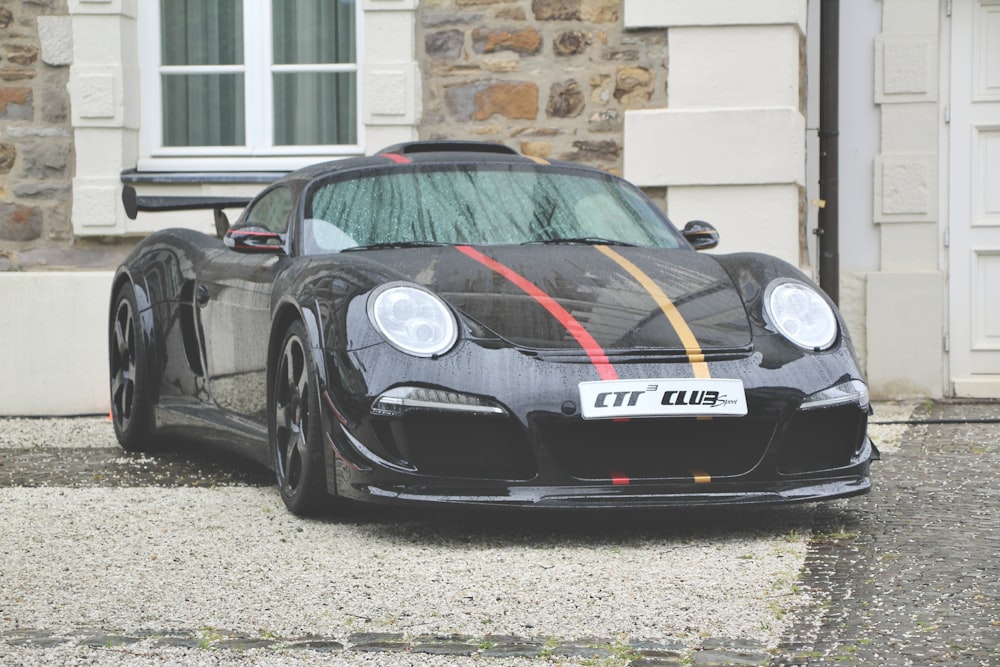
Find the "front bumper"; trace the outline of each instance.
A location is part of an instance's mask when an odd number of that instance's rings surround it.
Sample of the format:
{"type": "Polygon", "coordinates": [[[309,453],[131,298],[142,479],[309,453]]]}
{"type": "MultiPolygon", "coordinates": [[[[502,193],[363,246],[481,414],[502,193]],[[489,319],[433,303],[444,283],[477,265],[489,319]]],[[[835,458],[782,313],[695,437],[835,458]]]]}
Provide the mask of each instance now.
{"type": "Polygon", "coordinates": [[[516,486],[492,490],[485,488],[411,487],[387,488],[372,486],[358,486],[350,496],[355,499],[388,504],[436,504],[570,510],[639,509],[757,505],[775,505],[844,498],[867,493],[872,486],[866,463],[864,473],[838,479],[802,483],[762,484],[717,484],[710,490],[697,490],[679,485],[622,488],[608,485],[565,487],[516,486]]]}
{"type": "Polygon", "coordinates": [[[377,503],[410,503],[582,509],[777,504],[840,498],[866,493],[871,487],[869,466],[879,455],[866,434],[867,411],[855,403],[802,411],[792,406],[792,401],[749,393],[751,409],[746,417],[708,419],[689,418],[585,421],[576,416],[533,413],[523,423],[512,415],[504,417],[416,412],[405,416],[375,417],[352,429],[334,413],[327,421],[329,471],[336,478],[335,491],[340,496],[377,503]]]}

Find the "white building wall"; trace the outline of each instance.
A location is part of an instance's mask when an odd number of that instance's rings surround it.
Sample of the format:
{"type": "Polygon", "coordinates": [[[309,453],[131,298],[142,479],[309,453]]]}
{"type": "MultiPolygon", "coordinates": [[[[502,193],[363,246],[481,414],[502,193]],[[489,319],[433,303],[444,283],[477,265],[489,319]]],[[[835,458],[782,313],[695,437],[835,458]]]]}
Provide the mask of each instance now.
{"type": "MultiPolygon", "coordinates": [[[[881,27],[881,2],[841,2],[839,117],[839,180],[840,292],[839,307],[852,335],[856,352],[863,367],[867,367],[868,351],[867,275],[879,269],[881,240],[878,226],[873,223],[873,165],[880,141],[880,111],[873,99],[875,62],[874,44],[881,27]]],[[[818,64],[810,72],[810,106],[818,110],[819,96],[819,0],[810,0],[810,61],[818,64]]],[[[811,160],[819,162],[818,134],[810,132],[810,139],[816,142],[811,149],[811,160]]],[[[815,174],[811,175],[811,185],[816,189],[809,200],[818,197],[818,166],[815,174]]],[[[814,235],[810,234],[809,240],[813,245],[810,254],[815,266],[817,261],[814,235]]],[[[819,120],[817,111],[809,120],[810,127],[818,127],[819,120]]],[[[813,219],[810,229],[816,227],[813,219]]]]}
{"type": "Polygon", "coordinates": [[[5,325],[0,327],[0,367],[3,371],[3,380],[0,384],[0,416],[36,416],[94,414],[107,414],[109,410],[107,326],[112,272],[6,272],[0,275],[0,314],[5,325]]]}
{"type": "Polygon", "coordinates": [[[771,253],[797,265],[806,258],[802,248],[805,222],[805,124],[802,77],[807,0],[771,0],[749,3],[734,0],[625,0],[625,22],[629,28],[668,27],[669,59],[668,108],[626,112],[624,136],[624,176],[642,186],[667,186],[667,212],[679,226],[691,219],[704,219],[716,226],[721,234],[720,252],[755,251],[771,253]]]}
{"type": "MultiPolygon", "coordinates": [[[[135,167],[140,156],[140,45],[137,11],[156,11],[159,3],[143,0],[69,0],[72,41],[70,80],[69,85],[76,155],[72,215],[73,232],[80,237],[139,235],[170,226],[194,226],[211,234],[214,230],[211,215],[158,214],[128,221],[121,204],[122,172],[135,167]]],[[[0,321],[18,323],[18,327],[0,327],[0,370],[20,381],[0,383],[0,415],[107,414],[108,408],[106,335],[111,272],[46,272],[24,273],[4,272],[0,277],[0,321]]],[[[415,45],[415,13],[418,0],[362,0],[361,79],[364,151],[370,153],[390,144],[416,139],[421,97],[415,45]]],[[[262,184],[250,182],[243,184],[192,183],[169,185],[141,185],[139,194],[255,194],[262,184]]]]}
{"type": "MultiPolygon", "coordinates": [[[[943,239],[940,161],[942,136],[941,79],[939,60],[944,3],[934,0],[881,0],[881,30],[874,41],[874,101],[880,113],[880,133],[871,171],[873,222],[879,236],[879,260],[877,270],[867,274],[865,295],[867,316],[868,379],[874,397],[942,397],[946,384],[944,340],[945,326],[945,275],[941,267],[941,251],[943,239]]],[[[841,197],[859,196],[866,190],[859,188],[858,192],[842,191],[841,197]]]]}
{"type": "MultiPolygon", "coordinates": [[[[818,87],[809,90],[810,124],[808,131],[801,96],[802,39],[809,27],[809,59],[818,61],[818,0],[625,0],[627,27],[669,27],[669,108],[628,112],[625,124],[625,176],[645,186],[666,186],[668,212],[679,225],[692,218],[705,218],[721,230],[720,251],[753,250],[775,254],[808,270],[815,259],[815,244],[808,232],[815,224],[815,212],[805,205],[817,197],[815,186],[805,175],[805,145],[814,151],[818,87]]],[[[941,95],[940,52],[944,4],[939,0],[884,0],[841,3],[840,84],[840,228],[841,304],[875,397],[942,396],[945,384],[944,351],[945,276],[941,268],[941,95]]],[[[817,67],[810,68],[810,77],[818,78],[817,67]]]]}

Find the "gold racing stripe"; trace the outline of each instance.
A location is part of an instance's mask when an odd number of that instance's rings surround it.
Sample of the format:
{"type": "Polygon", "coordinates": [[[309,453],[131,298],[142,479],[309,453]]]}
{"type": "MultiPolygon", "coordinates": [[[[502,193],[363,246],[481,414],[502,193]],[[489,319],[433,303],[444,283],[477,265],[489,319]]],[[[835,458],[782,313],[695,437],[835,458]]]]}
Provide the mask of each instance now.
{"type": "Polygon", "coordinates": [[[702,350],[696,338],[685,320],[667,294],[645,273],[638,267],[620,254],[609,247],[599,245],[595,248],[611,259],[628,272],[652,297],[666,317],[678,335],[686,353],[695,378],[710,378],[711,375],[702,350]]]}

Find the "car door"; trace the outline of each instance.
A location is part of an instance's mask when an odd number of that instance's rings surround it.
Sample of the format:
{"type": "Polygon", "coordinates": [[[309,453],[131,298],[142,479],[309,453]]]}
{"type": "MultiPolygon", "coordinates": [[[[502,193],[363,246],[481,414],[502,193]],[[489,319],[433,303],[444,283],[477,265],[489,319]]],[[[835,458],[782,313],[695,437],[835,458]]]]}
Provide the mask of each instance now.
{"type": "Polygon", "coordinates": [[[220,254],[202,271],[195,295],[203,334],[209,390],[216,403],[227,412],[260,425],[266,425],[266,366],[270,319],[271,296],[276,275],[291,261],[287,254],[287,234],[293,203],[292,191],[286,186],[277,186],[263,194],[251,204],[236,226],[227,233],[228,250],[220,254]]]}

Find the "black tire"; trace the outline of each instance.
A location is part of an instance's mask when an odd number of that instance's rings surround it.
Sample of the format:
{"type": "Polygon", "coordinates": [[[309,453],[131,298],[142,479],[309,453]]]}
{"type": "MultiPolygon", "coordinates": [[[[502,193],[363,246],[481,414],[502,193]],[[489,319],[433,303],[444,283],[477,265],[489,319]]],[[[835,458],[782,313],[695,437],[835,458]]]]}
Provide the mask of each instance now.
{"type": "Polygon", "coordinates": [[[133,286],[128,282],[121,286],[116,295],[109,325],[109,356],[111,415],[116,436],[121,446],[128,451],[145,451],[153,448],[154,444],[150,431],[150,405],[146,342],[139,325],[139,311],[133,286]]]}
{"type": "Polygon", "coordinates": [[[319,400],[317,375],[309,349],[307,333],[301,322],[295,321],[285,334],[275,368],[271,397],[268,408],[271,455],[277,482],[282,499],[289,510],[298,515],[310,515],[332,507],[332,498],[326,493],[326,477],[323,453],[323,431],[319,400]]]}

